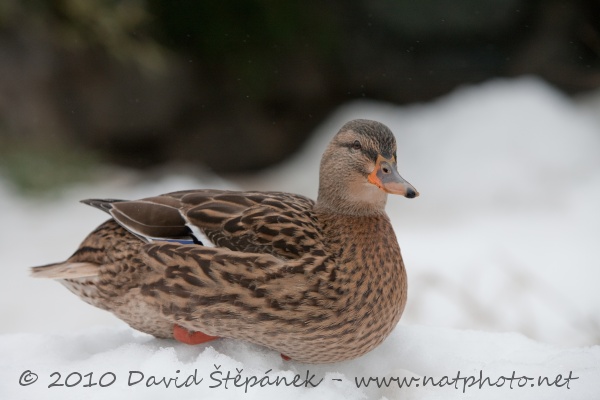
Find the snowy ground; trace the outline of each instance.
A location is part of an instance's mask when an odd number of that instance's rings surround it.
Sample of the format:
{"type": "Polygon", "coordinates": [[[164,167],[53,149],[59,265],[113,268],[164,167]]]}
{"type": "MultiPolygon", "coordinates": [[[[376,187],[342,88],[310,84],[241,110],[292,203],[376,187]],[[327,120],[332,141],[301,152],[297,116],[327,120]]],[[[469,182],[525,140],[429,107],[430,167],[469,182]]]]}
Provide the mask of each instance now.
{"type": "MultiPolygon", "coordinates": [[[[222,179],[206,174],[198,180],[174,175],[149,182],[123,171],[100,184],[72,188],[53,201],[21,199],[1,182],[0,262],[4,279],[0,280],[0,399],[51,398],[162,398],[169,394],[183,398],[363,398],[502,398],[591,399],[600,397],[600,290],[600,262],[597,253],[600,231],[600,107],[593,101],[578,105],[535,79],[493,82],[460,90],[433,103],[404,107],[362,101],[345,106],[325,121],[302,151],[289,162],[260,175],[222,179]],[[78,199],[94,197],[135,198],[180,189],[207,187],[284,190],[315,196],[319,158],[326,143],[345,121],[355,118],[372,118],[388,124],[398,139],[399,172],[421,192],[419,199],[390,198],[388,207],[409,272],[409,303],[399,326],[382,346],[359,360],[326,366],[314,366],[282,361],[276,353],[226,340],[194,348],[136,333],[107,313],[84,304],[57,283],[27,277],[27,267],[65,259],[90,230],[106,218],[101,212],[77,203],[78,199]],[[248,379],[287,377],[315,375],[309,383],[323,382],[313,389],[278,386],[238,388],[219,379],[242,368],[240,385],[248,379]],[[355,379],[374,377],[413,377],[412,387],[357,388],[355,379]],[[180,378],[168,388],[144,385],[150,376],[180,378]],[[489,377],[482,389],[470,380],[453,380],[460,370],[461,376],[489,377]],[[128,387],[129,370],[143,372],[145,380],[128,387]],[[83,381],[73,387],[48,387],[58,376],[53,371],[62,374],[58,383],[75,384],[80,373],[83,381]],[[26,369],[38,374],[38,380],[30,386],[19,386],[19,379],[28,380],[26,369]],[[198,385],[177,389],[195,369],[198,385]],[[446,387],[435,387],[429,377],[438,382],[446,375],[448,379],[446,387]],[[538,386],[540,376],[556,384],[538,386]],[[109,386],[84,388],[90,382],[109,386]]],[[[142,376],[133,372],[133,383],[142,376]]]]}

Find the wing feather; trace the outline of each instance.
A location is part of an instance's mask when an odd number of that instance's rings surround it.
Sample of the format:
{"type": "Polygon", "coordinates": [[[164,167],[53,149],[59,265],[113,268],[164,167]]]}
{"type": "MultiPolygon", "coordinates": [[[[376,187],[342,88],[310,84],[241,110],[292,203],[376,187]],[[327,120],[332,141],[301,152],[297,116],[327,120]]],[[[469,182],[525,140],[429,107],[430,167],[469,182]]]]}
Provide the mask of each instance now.
{"type": "Polygon", "coordinates": [[[84,202],[108,212],[121,225],[136,235],[152,240],[169,240],[194,239],[198,243],[208,244],[206,237],[216,246],[242,252],[271,254],[282,259],[291,259],[298,258],[313,248],[320,246],[322,236],[313,211],[314,201],[302,196],[277,192],[243,192],[212,190],[197,190],[168,193],[164,195],[132,201],[100,200],[89,200],[84,202]]]}

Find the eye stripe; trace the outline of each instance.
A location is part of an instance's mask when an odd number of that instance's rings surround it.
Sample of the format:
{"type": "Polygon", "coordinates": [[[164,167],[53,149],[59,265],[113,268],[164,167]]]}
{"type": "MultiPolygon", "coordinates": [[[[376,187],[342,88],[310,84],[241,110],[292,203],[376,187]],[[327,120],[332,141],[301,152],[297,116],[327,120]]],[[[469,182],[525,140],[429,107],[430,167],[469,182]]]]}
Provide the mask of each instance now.
{"type": "MultiPolygon", "coordinates": [[[[378,154],[375,150],[369,149],[365,149],[364,147],[359,151],[362,153],[372,160],[375,161],[377,160],[378,154]]],[[[341,143],[340,142],[339,147],[346,147],[352,149],[354,149],[354,142],[356,141],[351,141],[353,142],[341,143]]]]}
{"type": "Polygon", "coordinates": [[[377,159],[378,154],[376,151],[369,149],[363,149],[363,153],[365,153],[371,160],[376,161],[377,159]]]}

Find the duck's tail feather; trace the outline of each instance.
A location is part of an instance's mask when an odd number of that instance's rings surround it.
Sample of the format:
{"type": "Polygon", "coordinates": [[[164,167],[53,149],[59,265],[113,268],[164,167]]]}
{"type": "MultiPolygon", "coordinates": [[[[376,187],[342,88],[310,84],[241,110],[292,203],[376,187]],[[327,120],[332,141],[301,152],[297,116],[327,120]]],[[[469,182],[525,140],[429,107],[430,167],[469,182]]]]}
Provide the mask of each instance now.
{"type": "Polygon", "coordinates": [[[110,214],[110,210],[113,208],[112,205],[114,203],[122,202],[125,200],[115,199],[84,199],[86,200],[81,200],[80,202],[91,206],[97,208],[110,214]]]}
{"type": "Polygon", "coordinates": [[[98,264],[83,262],[69,262],[65,262],[50,264],[31,268],[31,276],[38,278],[61,279],[69,279],[88,278],[98,276],[100,267],[98,264]]]}

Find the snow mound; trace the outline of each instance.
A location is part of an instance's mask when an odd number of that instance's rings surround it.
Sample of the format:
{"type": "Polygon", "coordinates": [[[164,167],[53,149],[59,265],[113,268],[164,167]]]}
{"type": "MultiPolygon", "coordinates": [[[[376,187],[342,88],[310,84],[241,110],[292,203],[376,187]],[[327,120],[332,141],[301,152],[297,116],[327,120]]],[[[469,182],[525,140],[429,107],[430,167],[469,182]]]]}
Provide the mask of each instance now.
{"type": "Polygon", "coordinates": [[[508,395],[513,399],[592,399],[600,395],[597,378],[600,374],[600,346],[583,349],[563,349],[538,343],[514,333],[505,334],[400,325],[380,347],[357,360],[327,365],[313,365],[282,361],[278,353],[237,341],[221,340],[208,345],[189,346],[172,341],[156,339],[127,328],[94,328],[70,334],[16,334],[0,336],[0,351],[3,355],[0,388],[0,396],[4,399],[42,398],[47,399],[161,399],[166,396],[181,399],[215,398],[226,399],[319,399],[342,398],[349,399],[505,399],[508,395]]]}

